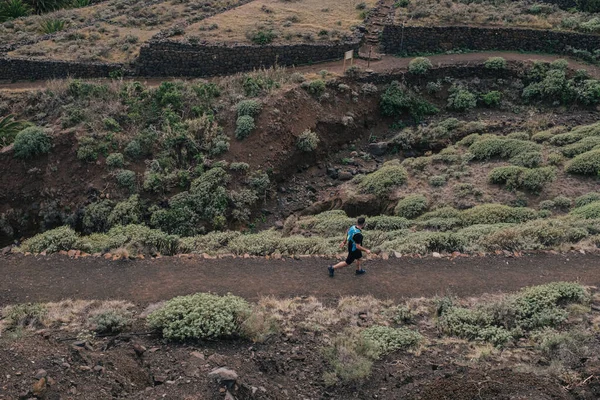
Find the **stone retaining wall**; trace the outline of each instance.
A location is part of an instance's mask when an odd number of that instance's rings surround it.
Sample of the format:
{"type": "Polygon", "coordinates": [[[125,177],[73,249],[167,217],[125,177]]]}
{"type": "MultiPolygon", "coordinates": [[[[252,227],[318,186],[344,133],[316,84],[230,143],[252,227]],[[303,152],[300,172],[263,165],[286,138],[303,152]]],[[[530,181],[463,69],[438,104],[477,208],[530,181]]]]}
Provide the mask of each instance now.
{"type": "Polygon", "coordinates": [[[285,66],[302,65],[343,58],[344,52],[350,50],[354,50],[357,56],[360,43],[358,39],[351,42],[336,44],[318,44],[272,45],[261,46],[243,45],[224,46],[214,45],[196,45],[167,41],[152,42],[142,47],[139,58],[135,62],[134,70],[137,75],[146,76],[207,76],[224,75],[278,65],[285,66]]]}
{"type": "Polygon", "coordinates": [[[553,31],[515,28],[492,28],[459,26],[439,27],[404,27],[396,25],[389,25],[384,27],[382,42],[383,50],[388,54],[435,52],[441,52],[456,49],[483,50],[521,50],[531,52],[566,53],[568,47],[592,52],[600,48],[600,35],[553,31]]]}
{"type": "Polygon", "coordinates": [[[118,71],[123,69],[123,65],[119,64],[97,63],[86,63],[66,61],[58,61],[0,57],[0,80],[40,80],[71,77],[76,78],[95,78],[108,77],[111,71],[118,71]]]}

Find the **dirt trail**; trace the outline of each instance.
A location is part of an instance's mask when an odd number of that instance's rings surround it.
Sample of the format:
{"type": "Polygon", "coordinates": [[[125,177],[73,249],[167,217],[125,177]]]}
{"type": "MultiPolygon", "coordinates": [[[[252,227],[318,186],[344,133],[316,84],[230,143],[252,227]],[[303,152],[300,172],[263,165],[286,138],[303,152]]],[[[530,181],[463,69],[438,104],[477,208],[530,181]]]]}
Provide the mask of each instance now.
{"type": "MultiPolygon", "coordinates": [[[[566,57],[557,55],[499,52],[485,52],[461,54],[448,54],[436,55],[428,57],[435,66],[440,66],[484,62],[488,57],[500,56],[509,61],[521,61],[538,60],[550,62],[560,58],[567,59],[571,69],[586,69],[593,78],[600,78],[600,67],[566,57]]],[[[376,72],[389,72],[407,69],[409,63],[414,57],[401,58],[393,56],[383,56],[381,60],[368,62],[358,59],[353,62],[363,68],[369,68],[376,72]]],[[[290,68],[290,70],[302,73],[314,73],[324,70],[338,74],[343,74],[343,60],[290,68]]],[[[9,91],[16,92],[42,89],[46,87],[50,81],[23,81],[12,83],[5,81],[0,81],[0,91],[9,91]]],[[[148,78],[138,77],[131,79],[143,82],[150,87],[158,86],[161,82],[174,79],[165,77],[157,78],[148,78]]]]}
{"type": "Polygon", "coordinates": [[[600,286],[600,256],[578,254],[556,255],[541,254],[517,258],[493,257],[458,258],[454,260],[425,258],[421,259],[368,260],[366,264],[367,275],[356,277],[352,269],[341,270],[333,280],[327,276],[326,266],[330,261],[321,259],[287,260],[239,259],[197,260],[170,257],[137,261],[111,261],[89,258],[75,260],[59,255],[44,257],[12,256],[0,259],[0,306],[13,303],[55,301],[67,298],[90,299],[128,299],[141,305],[195,292],[206,291],[222,294],[229,292],[252,300],[267,295],[282,297],[313,295],[325,300],[336,298],[343,295],[371,295],[386,299],[440,295],[450,293],[461,296],[468,296],[516,290],[522,287],[554,281],[579,281],[587,285],[600,286]]]}

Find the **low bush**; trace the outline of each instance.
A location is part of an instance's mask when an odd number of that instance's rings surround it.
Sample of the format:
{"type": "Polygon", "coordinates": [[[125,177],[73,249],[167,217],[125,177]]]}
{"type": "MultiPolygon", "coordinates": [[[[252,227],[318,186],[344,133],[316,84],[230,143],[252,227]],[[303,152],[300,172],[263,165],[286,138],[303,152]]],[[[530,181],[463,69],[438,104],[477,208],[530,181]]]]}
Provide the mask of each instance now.
{"type": "Polygon", "coordinates": [[[588,175],[597,176],[600,171],[600,148],[598,149],[592,150],[581,154],[572,159],[566,166],[565,169],[569,173],[581,175],[588,175]]]}
{"type": "Polygon", "coordinates": [[[32,126],[24,129],[17,134],[14,141],[14,157],[22,159],[29,159],[42,154],[49,153],[51,146],[51,138],[46,134],[42,128],[32,126]]]}
{"type": "Polygon", "coordinates": [[[459,88],[452,91],[448,99],[448,108],[457,111],[464,111],[475,108],[477,104],[477,96],[466,89],[459,88]]]}
{"type": "Polygon", "coordinates": [[[251,132],[255,129],[255,125],[254,118],[248,115],[244,115],[237,118],[235,135],[238,140],[242,140],[249,136],[251,132]]]}
{"type": "Polygon", "coordinates": [[[539,143],[547,142],[548,141],[553,137],[558,134],[561,134],[565,132],[567,128],[563,126],[558,126],[542,131],[541,131],[532,135],[531,139],[539,143]]]}
{"type": "Polygon", "coordinates": [[[42,304],[38,303],[28,303],[22,304],[8,306],[2,309],[1,317],[4,321],[4,325],[9,329],[22,328],[40,328],[43,326],[42,321],[48,312],[47,308],[42,304]]]}
{"type": "Polygon", "coordinates": [[[569,303],[586,304],[589,300],[589,294],[582,286],[574,283],[560,282],[526,288],[517,293],[499,301],[482,304],[470,309],[451,305],[442,310],[438,323],[439,329],[444,333],[472,340],[480,340],[487,341],[499,346],[521,337],[528,337],[530,333],[536,329],[556,326],[567,319],[568,314],[565,308],[569,303]]]}
{"type": "Polygon", "coordinates": [[[166,339],[175,340],[183,340],[214,339],[242,335],[242,324],[250,316],[250,305],[242,298],[231,295],[220,296],[206,293],[198,293],[193,295],[177,297],[168,301],[159,309],[151,313],[147,319],[150,327],[159,330],[166,339]]]}
{"type": "Polygon", "coordinates": [[[136,172],[129,170],[119,170],[116,176],[117,182],[119,186],[127,189],[131,192],[135,191],[137,185],[137,181],[136,172]]]}
{"type": "Polygon", "coordinates": [[[576,142],[569,145],[564,146],[561,150],[564,156],[571,158],[583,153],[590,151],[594,149],[600,149],[600,136],[589,136],[591,137],[586,137],[576,142]]]}
{"type": "Polygon", "coordinates": [[[414,74],[421,75],[426,74],[433,66],[430,60],[426,58],[422,57],[417,57],[409,62],[408,69],[409,72],[414,74]]]}
{"type": "Polygon", "coordinates": [[[520,153],[509,159],[509,163],[519,166],[529,168],[533,168],[537,167],[542,164],[543,160],[543,156],[541,152],[535,151],[531,151],[525,152],[520,153]]]}
{"type": "Polygon", "coordinates": [[[550,165],[557,166],[562,164],[565,160],[565,159],[562,155],[558,153],[553,152],[547,155],[547,163],[550,165]]]}
{"type": "Polygon", "coordinates": [[[379,326],[375,325],[362,331],[362,335],[368,340],[374,343],[379,355],[385,355],[400,350],[405,350],[417,346],[422,339],[422,336],[416,331],[405,328],[394,328],[386,326],[379,326]]]}
{"type": "Polygon", "coordinates": [[[129,313],[116,309],[114,310],[108,310],[95,314],[90,317],[90,321],[95,331],[100,334],[111,333],[117,333],[121,332],[130,325],[132,321],[129,313]]]}
{"type": "Polygon", "coordinates": [[[36,235],[24,242],[22,246],[23,251],[27,251],[35,253],[39,253],[45,251],[49,253],[57,252],[62,250],[67,251],[72,249],[79,238],[79,235],[71,228],[67,226],[62,226],[36,235]]]}
{"type": "Polygon", "coordinates": [[[497,70],[501,70],[506,68],[507,64],[506,60],[502,57],[490,57],[485,61],[484,65],[486,69],[497,70]]]}
{"type": "Polygon", "coordinates": [[[556,179],[556,173],[554,167],[535,168],[533,169],[515,166],[509,166],[505,167],[498,167],[493,169],[488,176],[489,183],[500,184],[505,184],[508,190],[524,189],[536,193],[540,192],[548,183],[556,179]]]}
{"type": "Polygon", "coordinates": [[[535,210],[523,207],[511,207],[499,204],[485,204],[483,205],[479,205],[467,210],[462,211],[459,215],[465,226],[480,224],[516,223],[520,223],[538,218],[535,210]]]}
{"type": "Polygon", "coordinates": [[[113,208],[113,203],[109,200],[103,200],[92,203],[85,208],[82,223],[84,230],[89,233],[94,232],[106,232],[110,227],[108,220],[108,218],[113,208]]]}
{"type": "Polygon", "coordinates": [[[600,136],[600,122],[596,123],[577,127],[568,132],[564,133],[557,134],[552,137],[548,140],[549,143],[556,146],[563,146],[574,143],[586,137],[600,136]]]}
{"type": "Polygon", "coordinates": [[[323,80],[317,79],[318,80],[311,81],[307,86],[307,91],[311,94],[318,97],[325,93],[326,87],[325,83],[323,80]]]}
{"type": "Polygon", "coordinates": [[[430,186],[437,187],[443,186],[446,184],[447,180],[446,176],[442,175],[436,175],[429,178],[428,182],[430,186]]]}
{"type": "Polygon", "coordinates": [[[502,93],[499,91],[491,91],[481,96],[481,99],[486,106],[491,107],[495,107],[499,105],[501,101],[502,97],[502,93]]]}
{"type": "Polygon", "coordinates": [[[259,114],[262,107],[261,103],[252,99],[244,100],[240,102],[236,105],[236,109],[238,117],[245,116],[249,116],[253,117],[259,114]]]}
{"type": "Polygon", "coordinates": [[[315,150],[318,146],[320,140],[317,134],[309,129],[307,129],[299,135],[296,145],[298,149],[304,152],[311,152],[315,150]]]}
{"type": "Polygon", "coordinates": [[[380,169],[363,177],[362,181],[358,184],[358,188],[363,192],[373,194],[379,197],[388,195],[393,188],[402,185],[408,180],[408,175],[406,171],[397,160],[385,162],[380,169]]]}
{"type": "Polygon", "coordinates": [[[423,116],[435,114],[439,111],[435,106],[429,103],[417,95],[410,91],[397,81],[393,81],[381,96],[380,103],[381,113],[386,116],[399,117],[404,113],[408,113],[416,120],[420,120],[423,116]]]}
{"type": "Polygon", "coordinates": [[[600,201],[596,201],[576,208],[571,211],[570,214],[580,218],[591,219],[596,219],[600,218],[600,201]]]}
{"type": "Polygon", "coordinates": [[[339,381],[343,383],[355,382],[367,378],[371,373],[373,363],[378,357],[378,349],[376,344],[356,331],[352,330],[343,332],[334,338],[330,346],[324,349],[324,356],[331,366],[331,372],[325,373],[323,377],[325,381],[326,385],[332,385],[339,381]]]}
{"type": "Polygon", "coordinates": [[[124,164],[124,158],[123,154],[119,153],[112,153],[107,156],[106,161],[106,165],[111,168],[115,169],[116,168],[122,168],[124,164]]]}
{"type": "Polygon", "coordinates": [[[487,160],[495,157],[502,158],[511,158],[526,152],[541,152],[541,145],[532,142],[514,139],[510,139],[495,137],[478,139],[471,145],[469,147],[469,152],[473,155],[474,159],[481,160],[487,160]]]}
{"type": "MultiPolygon", "coordinates": [[[[402,217],[406,218],[411,219],[415,218],[421,215],[427,210],[428,206],[428,202],[427,198],[423,195],[417,194],[413,194],[415,195],[410,195],[399,201],[396,206],[394,211],[396,215],[402,217]]],[[[369,225],[372,223],[369,221],[369,225]]]]}
{"type": "Polygon", "coordinates": [[[142,207],[139,195],[133,195],[126,200],[117,203],[108,216],[108,224],[111,226],[122,225],[137,224],[142,222],[143,214],[142,207]]]}
{"type": "Polygon", "coordinates": [[[597,201],[600,201],[600,193],[596,192],[591,192],[584,195],[580,196],[575,199],[575,207],[578,208],[597,201]]]}

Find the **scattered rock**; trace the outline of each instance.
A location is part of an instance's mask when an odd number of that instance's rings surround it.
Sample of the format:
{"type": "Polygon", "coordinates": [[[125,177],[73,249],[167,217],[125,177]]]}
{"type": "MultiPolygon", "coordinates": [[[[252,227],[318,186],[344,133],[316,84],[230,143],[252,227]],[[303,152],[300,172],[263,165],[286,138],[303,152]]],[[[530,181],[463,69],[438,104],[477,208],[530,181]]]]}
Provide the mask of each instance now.
{"type": "Polygon", "coordinates": [[[141,356],[145,353],[147,349],[143,346],[137,343],[136,343],[132,345],[132,346],[137,356],[141,356]]]}
{"type": "Polygon", "coordinates": [[[274,225],[277,230],[282,230],[284,227],[284,223],[281,221],[276,221],[274,225]]]}
{"type": "Polygon", "coordinates": [[[436,252],[433,252],[432,255],[434,258],[440,258],[442,257],[440,253],[436,252]]]}
{"type": "Polygon", "coordinates": [[[104,256],[105,259],[108,260],[112,259],[112,254],[110,253],[106,253],[104,256]]]}
{"type": "Polygon", "coordinates": [[[393,253],[395,258],[402,258],[402,254],[400,252],[394,251],[393,253]]]}
{"type": "Polygon", "coordinates": [[[67,254],[68,254],[68,256],[72,258],[76,256],[76,250],[69,250],[67,254]]]}
{"type": "Polygon", "coordinates": [[[201,360],[204,360],[205,358],[204,354],[198,351],[195,351],[191,353],[191,356],[201,360]]]}
{"type": "Polygon", "coordinates": [[[34,377],[34,378],[39,380],[40,379],[45,378],[47,375],[47,371],[43,369],[39,369],[41,370],[38,370],[34,377]]]}
{"type": "Polygon", "coordinates": [[[341,171],[340,173],[339,171],[338,179],[343,181],[347,181],[352,179],[353,177],[352,173],[348,171],[341,171]]]}
{"type": "Polygon", "coordinates": [[[337,179],[339,175],[338,170],[334,168],[327,168],[326,172],[329,177],[333,179],[337,179]]]}
{"type": "Polygon", "coordinates": [[[222,366],[226,364],[226,357],[217,353],[215,353],[208,357],[208,361],[209,361],[219,366],[222,366]]]}
{"type": "Polygon", "coordinates": [[[382,156],[386,154],[388,147],[388,143],[386,142],[380,142],[376,143],[370,143],[369,146],[369,152],[374,156],[382,156]]]}
{"type": "Polygon", "coordinates": [[[85,372],[87,372],[91,370],[91,367],[83,365],[79,367],[80,371],[85,372]]]}
{"type": "Polygon", "coordinates": [[[32,394],[37,397],[41,398],[44,396],[47,389],[47,385],[46,384],[47,382],[45,377],[44,377],[40,379],[34,384],[33,385],[32,390],[32,394]]]}
{"type": "Polygon", "coordinates": [[[224,400],[236,400],[236,399],[228,390],[225,395],[224,400]]]}
{"type": "Polygon", "coordinates": [[[5,256],[11,253],[11,246],[9,246],[2,248],[0,251],[0,253],[4,256],[5,256]]]}
{"type": "Polygon", "coordinates": [[[97,365],[92,369],[96,372],[100,374],[104,372],[105,368],[103,366],[97,365]]]}
{"type": "Polygon", "coordinates": [[[230,388],[234,385],[238,378],[238,374],[233,370],[225,367],[221,367],[213,370],[208,374],[209,378],[215,379],[219,383],[224,385],[230,388]]]}
{"type": "Polygon", "coordinates": [[[153,377],[153,381],[155,385],[160,385],[166,382],[167,381],[167,377],[163,375],[154,375],[153,377]]]}

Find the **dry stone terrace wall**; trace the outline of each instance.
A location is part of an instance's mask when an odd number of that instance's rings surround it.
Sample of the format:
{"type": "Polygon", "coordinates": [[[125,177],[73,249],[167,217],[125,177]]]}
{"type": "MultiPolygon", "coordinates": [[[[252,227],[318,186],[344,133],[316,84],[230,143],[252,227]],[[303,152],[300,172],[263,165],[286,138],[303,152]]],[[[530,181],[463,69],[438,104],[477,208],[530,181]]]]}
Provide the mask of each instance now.
{"type": "Polygon", "coordinates": [[[14,58],[0,57],[0,80],[37,80],[57,78],[93,78],[108,77],[110,72],[122,70],[123,65],[119,64],[93,63],[82,63],[63,61],[40,60],[21,58],[14,58]]]}
{"type": "Polygon", "coordinates": [[[168,41],[152,42],[141,49],[139,58],[135,62],[136,75],[147,76],[208,76],[223,75],[279,65],[283,66],[302,65],[343,58],[345,51],[354,50],[357,55],[360,42],[357,38],[355,41],[337,44],[310,44],[257,46],[247,45],[220,46],[216,45],[195,45],[168,41]]]}
{"type": "Polygon", "coordinates": [[[519,50],[531,52],[566,53],[567,47],[593,52],[595,50],[600,49],[600,35],[553,31],[516,28],[492,28],[459,26],[437,27],[404,27],[397,25],[389,25],[384,27],[382,45],[386,53],[390,54],[436,52],[457,49],[482,50],[519,50]]]}

